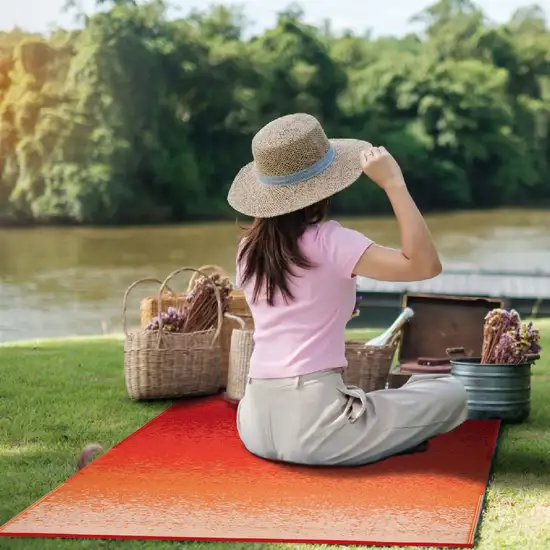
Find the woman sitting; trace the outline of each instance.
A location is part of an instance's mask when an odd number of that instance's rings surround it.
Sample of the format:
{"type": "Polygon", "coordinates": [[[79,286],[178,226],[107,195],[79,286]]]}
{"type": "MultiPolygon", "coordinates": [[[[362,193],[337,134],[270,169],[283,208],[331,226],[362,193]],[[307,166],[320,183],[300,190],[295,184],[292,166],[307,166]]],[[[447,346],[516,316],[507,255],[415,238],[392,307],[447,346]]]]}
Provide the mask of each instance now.
{"type": "Polygon", "coordinates": [[[252,142],[254,161],[243,168],[234,180],[228,198],[231,207],[255,220],[240,242],[237,257],[237,284],[244,292],[255,323],[254,347],[246,392],[238,408],[238,432],[248,451],[263,458],[301,464],[350,466],[366,464],[417,447],[435,435],[454,429],[467,418],[467,395],[461,382],[449,375],[414,375],[402,388],[369,392],[343,384],[342,373],[347,364],[345,356],[345,328],[356,303],[355,275],[386,281],[411,281],[431,278],[441,273],[441,265],[428,228],[407,189],[400,167],[386,149],[357,140],[344,139],[328,140],[318,120],[307,114],[294,114],[274,120],[259,131],[252,142]],[[401,251],[377,245],[362,234],[325,219],[329,197],[353,184],[363,172],[386,192],[401,229],[401,251]]]}

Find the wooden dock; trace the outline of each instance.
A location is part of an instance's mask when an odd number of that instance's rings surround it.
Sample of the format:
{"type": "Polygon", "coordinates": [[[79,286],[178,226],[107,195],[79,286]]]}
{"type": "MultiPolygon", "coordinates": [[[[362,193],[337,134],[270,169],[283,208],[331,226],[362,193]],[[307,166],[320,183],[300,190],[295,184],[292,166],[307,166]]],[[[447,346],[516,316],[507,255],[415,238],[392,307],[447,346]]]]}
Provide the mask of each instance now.
{"type": "Polygon", "coordinates": [[[362,278],[357,279],[357,291],[361,298],[360,306],[361,315],[350,322],[350,328],[373,327],[385,327],[396,317],[401,309],[402,298],[405,293],[420,293],[433,295],[472,296],[503,299],[506,307],[516,309],[522,317],[550,317],[550,272],[501,272],[485,270],[470,271],[455,269],[444,269],[443,273],[431,280],[405,283],[391,283],[362,278]]]}

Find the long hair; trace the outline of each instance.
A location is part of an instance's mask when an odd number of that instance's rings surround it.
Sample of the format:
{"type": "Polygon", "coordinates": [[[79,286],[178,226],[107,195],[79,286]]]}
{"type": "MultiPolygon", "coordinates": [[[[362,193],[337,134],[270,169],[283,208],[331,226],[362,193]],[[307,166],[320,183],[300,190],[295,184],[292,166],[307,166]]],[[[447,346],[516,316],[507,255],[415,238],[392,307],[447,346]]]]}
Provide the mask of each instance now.
{"type": "Polygon", "coordinates": [[[299,240],[307,228],[320,222],[324,219],[329,201],[326,199],[315,204],[295,212],[271,218],[256,218],[252,224],[245,232],[242,238],[243,245],[238,256],[238,261],[241,274],[241,285],[254,279],[253,301],[257,301],[259,294],[265,289],[267,303],[272,306],[276,292],[280,292],[287,303],[295,298],[289,288],[289,278],[295,275],[292,268],[311,269],[316,266],[302,252],[299,245],[299,240]]]}

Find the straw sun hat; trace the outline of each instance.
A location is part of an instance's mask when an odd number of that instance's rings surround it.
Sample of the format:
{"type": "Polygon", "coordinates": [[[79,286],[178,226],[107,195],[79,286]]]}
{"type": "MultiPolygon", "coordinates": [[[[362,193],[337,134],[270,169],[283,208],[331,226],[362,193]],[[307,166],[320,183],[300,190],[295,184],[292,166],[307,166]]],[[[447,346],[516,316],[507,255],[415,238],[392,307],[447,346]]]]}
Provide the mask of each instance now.
{"type": "Polygon", "coordinates": [[[360,162],[360,152],[373,146],[368,142],[351,139],[328,139],[316,118],[307,114],[293,114],[276,119],[265,126],[253,137],[252,150],[254,161],[242,168],[234,180],[228,195],[228,202],[237,211],[247,216],[262,218],[274,217],[302,209],[323,200],[348,187],[358,179],[362,173],[360,162]]]}

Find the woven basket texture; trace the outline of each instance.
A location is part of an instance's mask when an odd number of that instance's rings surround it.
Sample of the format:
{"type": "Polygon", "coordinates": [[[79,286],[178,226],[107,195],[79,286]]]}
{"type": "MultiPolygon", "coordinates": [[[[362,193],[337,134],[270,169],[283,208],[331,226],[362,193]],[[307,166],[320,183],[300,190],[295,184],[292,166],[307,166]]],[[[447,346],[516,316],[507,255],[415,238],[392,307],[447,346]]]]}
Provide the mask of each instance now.
{"type": "MultiPolygon", "coordinates": [[[[136,286],[145,282],[161,282],[156,279],[147,278],[136,281],[126,291],[123,301],[123,327],[125,335],[124,354],[124,365],[126,388],[131,399],[138,400],[167,399],[188,396],[213,394],[219,391],[221,374],[220,367],[220,336],[223,319],[221,298],[217,288],[212,282],[218,305],[218,327],[209,330],[190,333],[168,333],[161,328],[157,331],[129,331],[127,325],[127,303],[129,295],[136,286]]],[[[161,301],[170,280],[175,276],[183,272],[202,273],[192,268],[180,268],[169,275],[161,284],[157,300],[161,301]]]]}

